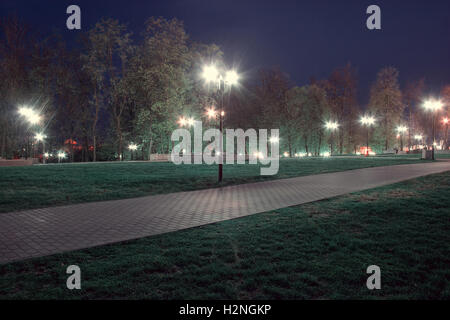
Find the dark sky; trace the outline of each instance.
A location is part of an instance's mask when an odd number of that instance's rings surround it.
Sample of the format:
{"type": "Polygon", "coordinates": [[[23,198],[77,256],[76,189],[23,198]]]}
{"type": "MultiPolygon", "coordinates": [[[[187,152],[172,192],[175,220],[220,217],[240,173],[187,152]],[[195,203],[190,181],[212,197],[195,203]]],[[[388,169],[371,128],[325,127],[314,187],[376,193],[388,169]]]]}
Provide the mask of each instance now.
{"type": "Polygon", "coordinates": [[[0,17],[13,12],[44,34],[58,29],[68,40],[73,40],[78,32],[66,30],[66,7],[71,4],[80,5],[82,14],[82,29],[87,30],[103,17],[115,18],[128,25],[133,33],[140,34],[144,21],[151,16],[175,17],[184,21],[187,31],[194,40],[209,43],[214,42],[221,46],[228,63],[239,65],[240,71],[250,78],[259,67],[278,66],[290,75],[292,81],[299,85],[306,84],[311,76],[318,78],[327,77],[333,68],[350,62],[357,68],[359,76],[361,104],[367,103],[369,87],[381,67],[390,65],[399,68],[402,86],[408,79],[414,80],[425,77],[430,94],[437,94],[443,85],[450,82],[450,0],[370,0],[303,0],[291,1],[285,0],[271,1],[221,0],[171,0],[157,1],[129,0],[125,1],[113,0],[90,1],[78,0],[0,0],[0,17]],[[381,7],[382,30],[369,31],[366,27],[366,9],[371,3],[381,7]]]}

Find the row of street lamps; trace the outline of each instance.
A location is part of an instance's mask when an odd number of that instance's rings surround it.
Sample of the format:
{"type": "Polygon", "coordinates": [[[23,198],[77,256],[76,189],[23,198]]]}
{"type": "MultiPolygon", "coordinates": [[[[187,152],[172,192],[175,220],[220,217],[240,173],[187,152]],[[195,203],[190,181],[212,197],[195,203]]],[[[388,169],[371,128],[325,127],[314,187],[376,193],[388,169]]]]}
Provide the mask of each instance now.
{"type": "MultiPolygon", "coordinates": [[[[432,146],[432,159],[435,160],[436,130],[436,115],[437,111],[441,110],[443,106],[442,101],[435,99],[430,99],[425,101],[423,105],[424,109],[433,113],[432,118],[433,141],[432,146]]],[[[360,119],[361,124],[366,127],[366,156],[370,155],[369,154],[369,128],[375,124],[376,120],[373,116],[368,115],[364,115],[360,119]]],[[[339,125],[337,122],[331,121],[327,121],[325,124],[325,128],[331,132],[331,142],[330,153],[333,154],[333,136],[334,132],[338,129],[339,125]]],[[[401,146],[401,150],[403,150],[403,134],[409,130],[406,126],[401,125],[396,128],[396,130],[399,135],[401,146]]],[[[447,117],[442,119],[442,123],[446,126],[445,141],[447,141],[449,119],[447,117]]],[[[415,138],[416,140],[420,140],[424,139],[422,135],[416,135],[415,138]]]]}
{"type": "MultiPolygon", "coordinates": [[[[223,125],[225,113],[224,95],[226,91],[231,92],[232,87],[238,85],[239,80],[239,76],[235,70],[219,70],[214,64],[203,66],[202,77],[207,84],[213,84],[219,106],[219,111],[212,107],[205,112],[209,119],[218,119],[220,132],[223,133],[223,125]]],[[[432,158],[435,159],[434,152],[435,146],[436,124],[436,111],[442,109],[443,104],[440,100],[430,99],[423,104],[425,110],[433,112],[432,124],[433,132],[432,158]]],[[[31,108],[26,106],[19,107],[19,114],[22,116],[33,126],[39,124],[42,118],[39,114],[31,108]]],[[[363,115],[359,120],[362,125],[366,127],[366,156],[369,156],[369,133],[370,127],[374,125],[377,119],[370,115],[363,115]]],[[[333,154],[333,148],[334,132],[341,126],[335,121],[326,121],[325,128],[331,132],[330,156],[333,154]]],[[[42,132],[35,133],[35,141],[42,142],[44,158],[43,156],[43,164],[49,154],[45,152],[45,143],[46,135],[42,132]]],[[[180,117],[178,121],[180,126],[193,126],[195,121],[193,117],[180,117]]],[[[403,134],[409,129],[402,125],[396,128],[400,138],[401,148],[403,151],[403,134]]],[[[219,162],[218,182],[221,182],[223,177],[223,161],[219,162]]],[[[137,150],[138,146],[132,142],[128,147],[131,152],[133,159],[133,152],[137,150]]],[[[448,133],[448,118],[444,118],[443,122],[446,126],[446,138],[448,133]]],[[[223,142],[220,138],[220,154],[223,158],[223,142]]],[[[423,135],[415,135],[416,140],[423,140],[423,135]]],[[[58,156],[59,160],[66,157],[59,151],[58,156]]]]}
{"type": "MultiPolygon", "coordinates": [[[[366,156],[370,155],[369,154],[369,130],[372,125],[374,125],[376,120],[373,116],[365,115],[360,118],[360,123],[367,128],[366,133],[367,131],[366,142],[366,156]]],[[[333,154],[334,132],[338,129],[340,125],[337,122],[333,121],[326,121],[325,124],[325,128],[331,132],[331,136],[330,138],[331,142],[330,147],[330,155],[334,155],[333,154]]]]}

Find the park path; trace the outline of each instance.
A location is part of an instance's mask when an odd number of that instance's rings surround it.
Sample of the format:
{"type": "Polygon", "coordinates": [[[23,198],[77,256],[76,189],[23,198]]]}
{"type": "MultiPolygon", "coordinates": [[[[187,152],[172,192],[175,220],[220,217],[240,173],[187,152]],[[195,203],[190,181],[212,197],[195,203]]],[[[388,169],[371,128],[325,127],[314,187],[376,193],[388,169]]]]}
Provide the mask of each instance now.
{"type": "Polygon", "coordinates": [[[411,164],[369,168],[253,183],[195,191],[166,194],[129,199],[87,203],[0,214],[0,263],[4,263],[79,249],[144,237],[189,228],[314,201],[372,188],[426,175],[450,170],[450,161],[438,161],[433,163],[411,164]]]}

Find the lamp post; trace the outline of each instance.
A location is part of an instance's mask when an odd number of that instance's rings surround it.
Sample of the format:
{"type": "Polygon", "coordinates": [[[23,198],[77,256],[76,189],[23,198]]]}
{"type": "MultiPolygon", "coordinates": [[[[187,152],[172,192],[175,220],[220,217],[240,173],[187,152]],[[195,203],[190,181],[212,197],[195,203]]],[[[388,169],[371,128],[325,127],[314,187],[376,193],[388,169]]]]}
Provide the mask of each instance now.
{"type": "MultiPolygon", "coordinates": [[[[27,106],[20,106],[18,110],[18,113],[23,117],[24,117],[27,122],[32,126],[33,126],[39,123],[41,119],[41,116],[35,111],[31,108],[27,106]]],[[[29,153],[30,145],[30,137],[28,132],[26,136],[27,137],[26,150],[26,159],[28,158],[30,151],[29,153]]]]}
{"type": "MultiPolygon", "coordinates": [[[[181,116],[178,121],[177,121],[181,128],[182,127],[193,127],[195,123],[195,119],[193,117],[189,117],[187,118],[183,116],[181,116]]],[[[192,152],[194,147],[193,144],[190,151],[192,152]]],[[[189,130],[191,130],[190,128],[189,130]]]]}
{"type": "Polygon", "coordinates": [[[57,155],[58,159],[58,163],[60,163],[62,159],[65,159],[66,157],[66,153],[63,151],[59,151],[57,155]]]}
{"type": "Polygon", "coordinates": [[[435,141],[436,136],[435,138],[436,124],[435,126],[436,113],[442,108],[443,104],[440,100],[432,99],[428,99],[430,100],[425,101],[423,105],[424,109],[432,112],[432,133],[433,137],[432,150],[432,160],[435,160],[435,146],[436,142],[435,141]]]}
{"type": "Polygon", "coordinates": [[[133,152],[137,150],[138,146],[136,144],[132,143],[128,146],[128,147],[131,153],[131,161],[133,161],[133,152]]]}
{"type": "Polygon", "coordinates": [[[331,131],[330,141],[331,139],[330,148],[330,155],[333,155],[333,150],[334,136],[334,132],[337,128],[338,130],[339,125],[337,122],[329,121],[328,120],[325,124],[325,127],[326,129],[331,131]]]}
{"type": "Polygon", "coordinates": [[[23,107],[20,107],[18,113],[22,116],[32,125],[38,124],[40,122],[41,118],[41,116],[35,111],[31,108],[26,106],[21,106],[23,107]]]}
{"type": "Polygon", "coordinates": [[[369,132],[370,126],[372,126],[375,122],[375,118],[372,116],[362,116],[360,119],[361,124],[364,126],[366,126],[366,152],[365,157],[369,156],[369,132]]]}
{"type": "Polygon", "coordinates": [[[239,78],[238,74],[233,70],[226,71],[224,74],[221,74],[214,65],[204,66],[202,76],[207,83],[212,83],[216,85],[217,94],[220,95],[218,99],[220,104],[219,121],[219,127],[221,138],[219,142],[220,156],[221,160],[219,161],[218,176],[218,183],[222,182],[223,176],[223,140],[222,136],[223,128],[224,114],[225,116],[224,107],[224,94],[227,87],[230,91],[233,85],[237,85],[239,78]]]}
{"type": "MultiPolygon", "coordinates": [[[[274,145],[278,145],[280,141],[280,138],[277,136],[274,136],[270,137],[269,141],[271,145],[270,148],[270,157],[272,157],[272,153],[274,146],[274,145]]],[[[269,151],[267,151],[267,156],[269,156],[269,151]]]]}
{"type": "Polygon", "coordinates": [[[415,135],[414,138],[419,141],[420,141],[420,142],[423,148],[424,143],[423,138],[424,138],[423,135],[415,135]]]}
{"type": "Polygon", "coordinates": [[[409,129],[405,126],[401,125],[396,128],[398,129],[396,129],[399,135],[400,141],[400,150],[403,151],[403,134],[409,129]]]}
{"type": "Polygon", "coordinates": [[[448,117],[446,117],[442,119],[442,122],[445,126],[444,143],[445,149],[449,148],[448,147],[448,129],[449,121],[448,117]]]}
{"type": "Polygon", "coordinates": [[[38,142],[42,142],[42,146],[43,150],[42,152],[43,156],[43,164],[47,163],[46,162],[45,155],[45,140],[47,136],[45,134],[41,133],[37,133],[35,136],[36,141],[38,142]]]}

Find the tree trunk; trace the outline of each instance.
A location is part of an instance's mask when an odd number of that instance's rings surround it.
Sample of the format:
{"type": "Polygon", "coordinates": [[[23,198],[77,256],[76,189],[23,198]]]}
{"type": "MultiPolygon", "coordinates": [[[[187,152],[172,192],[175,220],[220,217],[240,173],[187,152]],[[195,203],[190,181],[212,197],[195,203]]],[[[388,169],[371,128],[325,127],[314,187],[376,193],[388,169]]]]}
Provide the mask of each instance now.
{"type": "Polygon", "coordinates": [[[387,119],[389,112],[390,108],[389,107],[389,96],[386,97],[387,101],[386,108],[386,113],[384,118],[385,124],[385,139],[386,137],[385,146],[385,150],[388,150],[389,141],[388,122],[388,117],[387,119]]]}
{"type": "Polygon", "coordinates": [[[3,127],[1,141],[1,146],[0,157],[2,158],[6,158],[6,141],[7,131],[7,127],[6,125],[3,127]]]}
{"type": "Polygon", "coordinates": [[[321,148],[322,138],[322,134],[319,134],[318,150],[318,155],[320,155],[321,148]]]}
{"type": "Polygon", "coordinates": [[[385,150],[388,150],[388,133],[387,122],[387,118],[385,115],[384,122],[384,126],[385,142],[385,150]]]}
{"type": "Polygon", "coordinates": [[[93,162],[96,162],[96,158],[97,160],[96,155],[96,136],[94,133],[93,138],[93,162]]]}
{"type": "Polygon", "coordinates": [[[96,144],[96,126],[98,121],[99,107],[99,102],[97,93],[97,89],[95,87],[95,104],[96,102],[95,109],[95,115],[92,127],[93,146],[93,162],[96,162],[97,157],[96,156],[97,147],[96,144]]]}
{"type": "Polygon", "coordinates": [[[307,137],[304,137],[305,149],[306,154],[310,153],[308,152],[308,148],[307,137]]]}
{"type": "Polygon", "coordinates": [[[408,106],[409,111],[408,128],[408,152],[412,151],[411,150],[411,132],[412,116],[411,108],[412,107],[408,106]]]}
{"type": "Polygon", "coordinates": [[[70,159],[71,157],[71,162],[74,162],[74,142],[72,134],[70,140],[71,148],[71,154],[70,159]]]}
{"type": "Polygon", "coordinates": [[[118,153],[120,157],[119,161],[123,161],[123,138],[122,131],[120,125],[120,119],[118,122],[118,138],[119,142],[118,147],[118,153]]]}
{"type": "Polygon", "coordinates": [[[291,135],[288,135],[288,143],[289,157],[292,157],[292,141],[291,143],[292,138],[291,135]]]}
{"type": "Polygon", "coordinates": [[[149,162],[151,160],[151,156],[153,143],[153,139],[151,138],[149,142],[148,158],[149,162]]]}
{"type": "Polygon", "coordinates": [[[445,134],[445,138],[444,142],[445,150],[449,149],[448,148],[448,122],[446,125],[445,134]]]}
{"type": "Polygon", "coordinates": [[[89,142],[88,137],[89,136],[85,135],[84,140],[84,153],[83,162],[88,162],[89,160],[89,142]]]}

